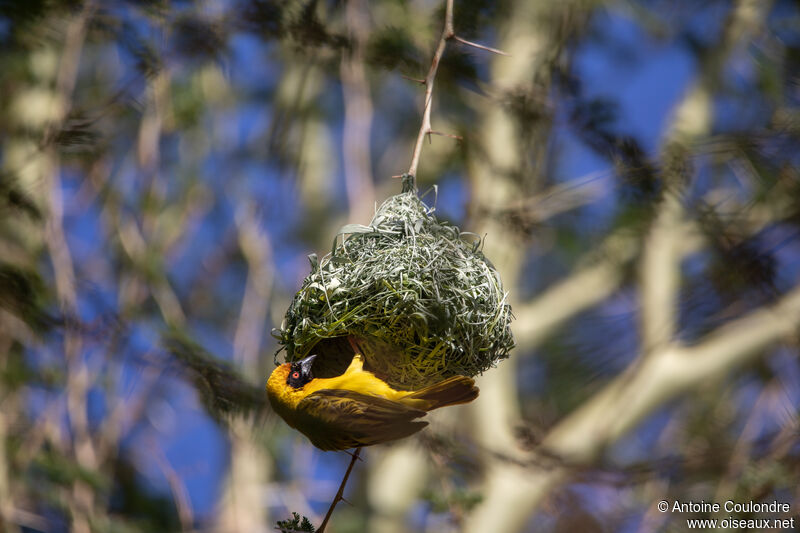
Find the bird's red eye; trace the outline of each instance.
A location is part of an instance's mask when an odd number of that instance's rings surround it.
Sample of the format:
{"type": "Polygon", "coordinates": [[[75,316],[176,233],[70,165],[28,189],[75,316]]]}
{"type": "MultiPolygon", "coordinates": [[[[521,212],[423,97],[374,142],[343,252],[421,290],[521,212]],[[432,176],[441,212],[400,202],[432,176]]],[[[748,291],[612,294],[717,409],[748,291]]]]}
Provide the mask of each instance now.
{"type": "Polygon", "coordinates": [[[292,374],[292,378],[295,379],[299,379],[300,377],[300,372],[296,371],[295,370],[292,374]]]}

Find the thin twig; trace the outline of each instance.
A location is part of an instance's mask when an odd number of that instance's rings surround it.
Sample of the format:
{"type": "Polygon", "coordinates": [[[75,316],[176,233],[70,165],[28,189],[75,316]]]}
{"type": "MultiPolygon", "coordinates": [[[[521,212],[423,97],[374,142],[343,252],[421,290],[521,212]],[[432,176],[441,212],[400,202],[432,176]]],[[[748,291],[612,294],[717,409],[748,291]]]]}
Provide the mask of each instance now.
{"type": "Polygon", "coordinates": [[[448,40],[454,37],[453,20],[453,0],[446,0],[445,21],[443,31],[441,36],[429,70],[424,81],[426,88],[425,99],[422,123],[416,141],[408,174],[415,178],[417,171],[423,143],[425,136],[431,132],[431,126],[430,119],[432,103],[432,96],[434,85],[435,77],[448,40]]]}
{"type": "Polygon", "coordinates": [[[324,533],[325,529],[332,514],[337,504],[341,501],[346,501],[343,497],[343,493],[347,482],[354,465],[359,458],[361,447],[358,447],[352,455],[352,457],[338,490],[320,526],[317,531],[317,533],[324,533]]]}
{"type": "Polygon", "coordinates": [[[180,476],[169,462],[165,454],[154,440],[149,445],[151,456],[161,471],[168,483],[178,515],[181,531],[186,532],[191,530],[194,519],[194,515],[188,491],[185,484],[180,476]]]}

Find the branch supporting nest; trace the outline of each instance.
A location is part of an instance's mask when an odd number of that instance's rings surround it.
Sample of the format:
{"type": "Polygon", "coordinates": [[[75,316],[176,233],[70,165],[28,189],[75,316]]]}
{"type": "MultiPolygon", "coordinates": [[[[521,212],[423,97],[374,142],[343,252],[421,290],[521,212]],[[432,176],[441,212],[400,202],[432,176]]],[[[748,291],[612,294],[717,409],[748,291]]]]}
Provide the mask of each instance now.
{"type": "Polygon", "coordinates": [[[426,86],[422,123],[415,144],[410,165],[407,174],[416,180],[417,172],[424,138],[433,134],[450,137],[459,140],[464,140],[460,136],[434,131],[431,126],[431,115],[432,101],[435,78],[448,41],[454,40],[465,45],[493,53],[508,56],[509,54],[497,49],[469,41],[456,35],[453,23],[453,0],[446,0],[445,7],[445,18],[444,27],[428,72],[424,79],[417,79],[404,76],[403,77],[426,86]]]}

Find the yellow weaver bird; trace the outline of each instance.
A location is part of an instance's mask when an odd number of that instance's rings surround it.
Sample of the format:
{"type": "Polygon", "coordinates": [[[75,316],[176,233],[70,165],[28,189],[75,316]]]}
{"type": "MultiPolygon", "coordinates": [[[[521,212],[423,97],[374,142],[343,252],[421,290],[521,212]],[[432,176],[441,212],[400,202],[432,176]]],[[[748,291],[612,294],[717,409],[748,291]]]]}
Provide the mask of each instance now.
{"type": "Polygon", "coordinates": [[[312,365],[316,354],[302,360],[281,365],[272,372],[267,384],[268,398],[275,411],[292,427],[304,434],[318,448],[325,450],[341,450],[383,443],[408,436],[427,426],[427,422],[418,420],[431,410],[446,406],[467,403],[475,399],[479,392],[472,379],[464,376],[455,376],[417,391],[396,390],[369,371],[363,369],[364,357],[357,351],[343,375],[331,378],[313,378],[312,365]]]}

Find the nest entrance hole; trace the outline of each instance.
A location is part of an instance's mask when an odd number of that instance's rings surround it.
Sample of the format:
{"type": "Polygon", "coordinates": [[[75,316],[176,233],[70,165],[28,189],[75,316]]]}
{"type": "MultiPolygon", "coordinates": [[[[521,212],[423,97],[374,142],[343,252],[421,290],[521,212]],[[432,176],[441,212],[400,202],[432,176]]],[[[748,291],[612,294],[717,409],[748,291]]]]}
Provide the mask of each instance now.
{"type": "MultiPolygon", "coordinates": [[[[317,355],[312,367],[314,377],[321,378],[330,378],[342,375],[348,368],[355,354],[354,348],[347,335],[320,339],[308,353],[317,355]]],[[[388,376],[381,372],[371,364],[370,357],[366,354],[362,354],[364,359],[363,369],[373,373],[381,379],[396,387],[402,385],[391,382],[388,376]]]]}
{"type": "Polygon", "coordinates": [[[355,352],[349,341],[347,336],[337,336],[339,337],[326,338],[319,340],[311,349],[308,353],[317,355],[312,367],[314,376],[320,378],[330,378],[342,375],[346,370],[351,362],[355,352]]]}

